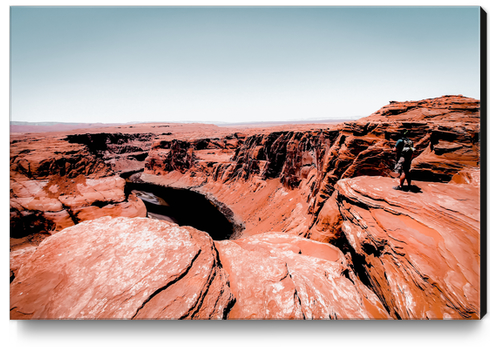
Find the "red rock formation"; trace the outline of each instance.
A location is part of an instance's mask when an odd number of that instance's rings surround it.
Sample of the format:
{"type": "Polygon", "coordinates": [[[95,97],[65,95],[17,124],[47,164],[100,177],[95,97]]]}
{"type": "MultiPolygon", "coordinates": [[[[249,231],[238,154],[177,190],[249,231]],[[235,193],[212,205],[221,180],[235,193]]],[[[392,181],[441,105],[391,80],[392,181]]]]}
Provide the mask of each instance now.
{"type": "MultiPolygon", "coordinates": [[[[60,314],[86,318],[88,311],[60,312],[51,304],[35,312],[31,306],[52,300],[44,290],[61,278],[70,261],[63,252],[63,266],[50,251],[50,242],[63,249],[72,241],[68,235],[82,233],[85,223],[51,234],[73,224],[107,215],[142,215],[145,207],[137,197],[124,194],[124,182],[117,174],[144,168],[144,172],[130,176],[130,181],[191,190],[207,197],[236,227],[230,241],[215,241],[219,255],[205,273],[213,277],[208,293],[221,292],[202,298],[199,309],[191,309],[186,302],[193,294],[174,301],[181,284],[198,292],[204,287],[193,280],[177,279],[162,291],[152,284],[150,292],[145,294],[155,306],[145,305],[136,316],[125,311],[124,317],[269,319],[386,318],[400,319],[474,319],[480,317],[480,253],[479,232],[480,146],[479,101],[461,96],[444,97],[411,102],[392,102],[367,118],[337,125],[293,126],[272,129],[219,129],[213,126],[181,125],[164,125],[166,133],[142,132],[135,128],[131,136],[105,132],[100,134],[19,139],[11,141],[11,230],[38,231],[25,237],[34,246],[41,245],[35,252],[19,239],[12,243],[11,272],[15,294],[13,317],[21,317],[20,312],[29,313],[26,317],[53,317],[60,314]],[[420,192],[393,191],[394,143],[405,132],[414,141],[416,149],[412,165],[413,180],[420,192]],[[36,299],[24,301],[16,295],[24,290],[22,275],[38,280],[36,299]],[[37,264],[45,264],[41,253],[57,264],[57,270],[47,275],[37,264]],[[163,315],[157,307],[173,307],[163,315]],[[89,162],[85,168],[77,163],[82,158],[89,162]],[[229,274],[231,291],[224,285],[229,274]]],[[[101,285],[106,296],[90,300],[83,297],[82,304],[105,319],[122,317],[103,300],[119,305],[122,297],[142,308],[141,300],[126,298],[123,284],[115,280],[101,285]]],[[[162,260],[152,252],[151,258],[170,263],[189,256],[182,247],[162,260]]],[[[72,260],[87,264],[87,268],[104,267],[87,252],[86,256],[72,260]]],[[[142,220],[118,219],[117,228],[142,227],[142,220]]],[[[83,288],[71,287],[81,293],[92,293],[88,281],[83,281],[83,288]]],[[[141,240],[136,233],[131,239],[137,248],[141,240]]],[[[161,239],[157,244],[164,249],[171,246],[161,239]]],[[[72,305],[73,294],[66,294],[66,303],[72,305]]],[[[88,238],[87,243],[98,244],[96,239],[88,238]]],[[[55,299],[64,300],[65,293],[60,293],[55,299]]],[[[99,233],[104,228],[95,222],[99,233]]],[[[175,226],[163,229],[181,230],[175,226]]]]}
{"type": "Polygon", "coordinates": [[[105,217],[92,221],[88,221],[66,229],[46,239],[30,257],[30,261],[22,266],[11,286],[10,296],[11,304],[10,319],[221,319],[226,317],[227,309],[233,302],[226,274],[219,265],[215,248],[211,239],[207,234],[189,227],[179,227],[171,223],[143,218],[105,217]]]}
{"type": "Polygon", "coordinates": [[[480,117],[479,113],[480,107],[480,101],[476,99],[465,97],[461,95],[447,95],[445,96],[417,101],[408,101],[402,102],[390,101],[390,104],[383,107],[379,110],[368,117],[360,120],[377,121],[384,121],[393,119],[402,122],[414,122],[423,121],[449,123],[465,121],[471,123],[480,123],[480,117]]]}
{"type": "Polygon", "coordinates": [[[267,233],[233,241],[220,241],[216,243],[224,268],[230,275],[230,287],[237,301],[229,313],[229,319],[388,319],[389,315],[377,297],[363,285],[349,268],[342,252],[334,246],[280,233],[267,233]]]}
{"type": "MultiPolygon", "coordinates": [[[[190,141],[181,140],[175,141],[172,150],[169,142],[156,143],[150,152],[145,168],[145,174],[163,176],[162,183],[187,187],[214,185],[213,180],[221,185],[238,186],[244,183],[251,185],[255,179],[268,181],[278,177],[285,188],[294,190],[301,184],[308,184],[309,190],[306,202],[310,213],[317,215],[328,197],[334,193],[336,182],[341,179],[365,175],[392,177],[395,163],[395,155],[392,150],[397,139],[406,133],[414,141],[416,149],[412,172],[413,180],[449,182],[458,172],[479,167],[479,102],[474,99],[456,96],[448,96],[419,102],[393,103],[371,116],[355,122],[346,123],[327,129],[296,132],[289,131],[253,134],[245,138],[240,134],[234,135],[242,145],[230,144],[223,140],[219,146],[208,147],[209,142],[215,144],[218,140],[203,139],[190,141]],[[451,123],[450,127],[442,121],[447,117],[451,123]],[[387,111],[397,108],[399,112],[387,111]]],[[[221,201],[228,205],[232,200],[221,201]]]]}
{"type": "Polygon", "coordinates": [[[465,184],[451,184],[416,182],[416,192],[393,191],[394,180],[380,177],[359,177],[339,181],[336,187],[338,193],[332,196],[326,206],[330,212],[332,205],[337,205],[338,211],[334,214],[325,214],[325,219],[319,219],[311,233],[311,239],[324,239],[323,234],[340,229],[329,241],[343,246],[344,251],[349,253],[356,265],[359,274],[383,302],[393,318],[410,319],[459,319],[480,317],[480,226],[479,187],[465,184]]]}
{"type": "Polygon", "coordinates": [[[24,180],[15,178],[11,179],[11,236],[22,237],[35,232],[51,232],[58,231],[84,220],[92,219],[106,215],[134,217],[139,216],[146,217],[146,210],[142,202],[133,195],[126,199],[124,191],[125,182],[122,178],[114,176],[92,179],[87,179],[81,175],[71,179],[65,177],[52,175],[48,180],[24,180]],[[25,220],[29,215],[33,215],[34,221],[25,220]]]}
{"type": "MultiPolygon", "coordinates": [[[[146,133],[140,134],[98,133],[92,134],[73,134],[68,136],[57,134],[42,136],[31,135],[23,137],[14,134],[11,144],[10,186],[11,224],[11,236],[21,238],[38,233],[45,236],[82,221],[106,215],[119,216],[146,216],[146,210],[143,203],[133,196],[126,197],[124,191],[125,181],[114,174],[118,172],[142,168],[151,140],[156,136],[146,133]]],[[[13,244],[19,244],[16,239],[13,244]]]]}
{"type": "MultiPolygon", "coordinates": [[[[355,272],[381,299],[392,318],[479,318],[479,253],[469,240],[479,240],[479,218],[468,224],[462,223],[458,232],[454,229],[435,228],[442,235],[448,230],[453,231],[443,236],[450,245],[454,241],[452,233],[468,232],[472,236],[464,241],[464,249],[470,256],[467,261],[448,256],[445,252],[430,255],[423,260],[435,259],[448,266],[443,269],[469,292],[457,292],[440,273],[430,273],[428,280],[421,269],[413,265],[413,260],[403,257],[407,252],[415,257],[418,248],[429,251],[415,241],[401,257],[397,252],[401,245],[392,246],[398,258],[377,253],[368,244],[366,250],[350,243],[349,235],[353,234],[370,239],[370,234],[364,235],[364,223],[370,225],[382,217],[371,217],[358,211],[353,212],[362,228],[347,233],[349,217],[342,207],[347,199],[345,193],[337,193],[337,182],[351,182],[347,178],[369,175],[376,182],[383,176],[391,177],[395,158],[392,149],[397,138],[406,133],[416,144],[416,158],[413,163],[413,178],[418,185],[420,181],[470,183],[475,187],[471,194],[477,194],[479,187],[479,102],[473,99],[451,96],[410,103],[393,103],[367,118],[318,132],[257,134],[246,138],[234,155],[216,160],[209,158],[182,170],[159,170],[147,164],[143,181],[183,188],[191,188],[224,203],[244,225],[242,237],[278,230],[336,244],[349,254],[358,268],[355,272]],[[407,297],[397,295],[395,289],[398,285],[407,297]],[[201,171],[201,167],[213,167],[212,176],[209,169],[201,171]],[[382,281],[387,275],[392,281],[382,281]],[[460,279],[469,276],[467,283],[460,279]]],[[[427,210],[428,218],[437,219],[441,213],[450,220],[459,218],[460,207],[454,206],[455,214],[445,208],[435,208],[445,201],[440,199],[445,189],[466,191],[464,187],[438,183],[440,192],[434,195],[425,192],[428,183],[420,183],[423,192],[418,203],[418,211],[427,205],[435,207],[427,210]]],[[[396,180],[386,180],[381,188],[366,184],[374,193],[391,195],[400,193],[391,190],[396,180]]],[[[461,199],[473,209],[473,215],[479,214],[479,198],[470,199],[462,193],[461,199]]],[[[416,229],[425,230],[427,221],[414,223],[403,221],[416,229]]],[[[403,218],[397,212],[387,219],[394,223],[403,218]]],[[[384,210],[391,211],[400,205],[392,201],[395,207],[385,206],[384,210]]],[[[199,159],[199,150],[194,150],[194,156],[199,159]]],[[[449,253],[457,252],[450,248],[449,253]]]]}
{"type": "Polygon", "coordinates": [[[94,178],[106,176],[112,174],[111,169],[99,158],[93,154],[85,147],[78,144],[72,144],[62,139],[50,137],[37,138],[17,139],[11,141],[10,154],[10,169],[11,177],[25,179],[45,179],[53,175],[63,176],[69,178],[73,178],[82,175],[88,178],[94,178]]]}
{"type": "Polygon", "coordinates": [[[404,134],[414,142],[416,148],[415,157],[412,163],[412,179],[420,181],[448,182],[460,171],[479,167],[479,157],[480,149],[479,100],[456,96],[450,96],[407,103],[392,103],[370,116],[355,122],[347,123],[342,127],[335,142],[327,153],[314,189],[315,199],[309,210],[316,214],[327,198],[333,194],[335,183],[340,179],[365,175],[391,177],[396,157],[391,150],[395,145],[395,141],[404,134]]]}

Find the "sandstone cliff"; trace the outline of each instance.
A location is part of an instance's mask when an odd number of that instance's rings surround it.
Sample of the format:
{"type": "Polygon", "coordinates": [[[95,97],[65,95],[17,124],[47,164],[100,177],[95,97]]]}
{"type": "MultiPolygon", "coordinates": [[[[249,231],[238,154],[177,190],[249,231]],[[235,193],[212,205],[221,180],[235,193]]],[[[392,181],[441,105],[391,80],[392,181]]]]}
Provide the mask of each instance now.
{"type": "MultiPolygon", "coordinates": [[[[480,147],[479,102],[474,99],[456,96],[449,96],[416,102],[392,103],[374,114],[361,120],[319,130],[289,131],[253,134],[247,137],[237,133],[226,138],[202,139],[195,141],[175,140],[171,142],[156,142],[150,151],[146,162],[143,180],[170,186],[192,188],[205,194],[213,196],[228,206],[233,206],[237,196],[243,197],[244,204],[253,203],[258,212],[277,201],[284,205],[284,199],[268,198],[255,193],[278,178],[286,196],[293,190],[291,198],[296,202],[286,210],[295,210],[294,206],[299,203],[298,208],[308,210],[309,214],[304,214],[307,228],[314,223],[325,202],[334,192],[336,182],[341,179],[366,175],[373,176],[393,177],[395,155],[391,150],[398,138],[405,134],[415,142],[416,152],[412,167],[412,176],[415,181],[448,182],[455,176],[464,172],[478,171],[480,147]],[[232,194],[223,191],[225,187],[236,192],[232,194]],[[447,117],[450,123],[442,121],[447,117]]],[[[255,214],[248,209],[242,213],[240,205],[233,209],[242,221],[249,220],[250,225],[258,223],[251,217],[255,214]]],[[[297,231],[301,234],[307,231],[297,231]]]]}
{"type": "Polygon", "coordinates": [[[342,248],[352,261],[359,276],[379,297],[393,318],[412,319],[431,318],[478,318],[480,303],[480,228],[479,187],[465,184],[452,184],[416,182],[417,192],[400,192],[392,189],[393,181],[383,177],[358,177],[339,181],[336,186],[336,192],[325,205],[316,224],[310,231],[310,239],[327,240],[342,248]]]}

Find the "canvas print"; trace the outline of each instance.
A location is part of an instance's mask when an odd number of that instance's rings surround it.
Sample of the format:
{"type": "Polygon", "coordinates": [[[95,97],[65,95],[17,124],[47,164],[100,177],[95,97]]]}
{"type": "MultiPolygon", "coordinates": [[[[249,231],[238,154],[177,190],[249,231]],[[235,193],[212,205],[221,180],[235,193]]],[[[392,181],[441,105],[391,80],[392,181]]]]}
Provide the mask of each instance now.
{"type": "Polygon", "coordinates": [[[478,7],[18,7],[10,7],[10,94],[10,320],[18,320],[462,320],[477,320],[484,314],[482,285],[481,172],[481,29],[485,13],[478,7]]]}

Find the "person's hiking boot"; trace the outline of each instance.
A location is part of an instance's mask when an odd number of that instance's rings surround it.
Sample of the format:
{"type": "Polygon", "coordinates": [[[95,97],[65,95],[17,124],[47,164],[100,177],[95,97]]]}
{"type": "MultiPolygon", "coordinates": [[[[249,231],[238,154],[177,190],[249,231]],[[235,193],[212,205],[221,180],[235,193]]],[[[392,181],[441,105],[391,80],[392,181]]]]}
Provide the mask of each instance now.
{"type": "Polygon", "coordinates": [[[404,189],[400,186],[394,186],[393,189],[396,190],[402,190],[404,189]]]}

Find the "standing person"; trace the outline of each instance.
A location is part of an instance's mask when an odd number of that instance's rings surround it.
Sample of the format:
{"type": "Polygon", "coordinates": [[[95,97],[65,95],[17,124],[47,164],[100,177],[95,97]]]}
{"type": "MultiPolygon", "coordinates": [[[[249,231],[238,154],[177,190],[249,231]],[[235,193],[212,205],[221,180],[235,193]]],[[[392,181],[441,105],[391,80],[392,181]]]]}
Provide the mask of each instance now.
{"type": "Polygon", "coordinates": [[[393,149],[397,156],[396,160],[396,164],[394,170],[396,173],[400,174],[399,179],[399,186],[392,187],[396,190],[402,190],[406,178],[409,190],[411,186],[410,169],[412,160],[414,152],[413,142],[409,139],[405,137],[406,131],[403,137],[397,141],[393,149]]]}

